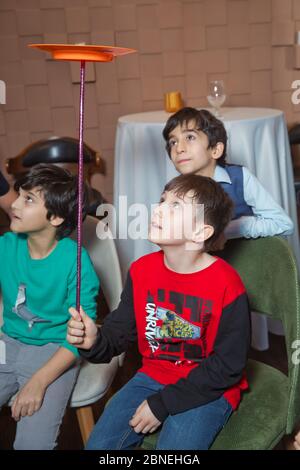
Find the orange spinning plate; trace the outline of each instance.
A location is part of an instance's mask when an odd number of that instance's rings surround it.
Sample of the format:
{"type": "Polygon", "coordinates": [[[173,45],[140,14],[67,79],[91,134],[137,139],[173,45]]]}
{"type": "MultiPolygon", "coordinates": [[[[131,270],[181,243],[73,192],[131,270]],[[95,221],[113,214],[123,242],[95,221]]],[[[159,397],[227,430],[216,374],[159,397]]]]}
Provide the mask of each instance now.
{"type": "Polygon", "coordinates": [[[37,48],[51,53],[53,58],[59,60],[84,61],[89,61],[108,62],[112,61],[115,57],[135,52],[135,49],[124,48],[112,46],[94,45],[59,44],[29,44],[28,47],[37,48]]]}

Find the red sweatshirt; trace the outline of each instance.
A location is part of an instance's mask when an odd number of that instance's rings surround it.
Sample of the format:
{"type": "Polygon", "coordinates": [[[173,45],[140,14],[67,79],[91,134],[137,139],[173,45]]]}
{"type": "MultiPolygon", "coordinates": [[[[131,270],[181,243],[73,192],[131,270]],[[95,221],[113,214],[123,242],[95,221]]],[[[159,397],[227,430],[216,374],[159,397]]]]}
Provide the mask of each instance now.
{"type": "Polygon", "coordinates": [[[180,274],[170,270],[164,265],[164,253],[160,251],[143,257],[132,264],[118,308],[107,317],[99,333],[97,342],[90,351],[80,350],[80,354],[92,362],[109,362],[113,356],[127,349],[129,342],[135,341],[137,335],[139,350],[143,359],[142,372],[166,386],[148,398],[149,407],[161,422],[170,414],[176,414],[212,401],[223,395],[235,410],[240,400],[241,390],[248,388],[244,373],[250,339],[250,328],[248,303],[245,289],[239,276],[233,268],[219,257],[209,267],[191,274],[180,274]]]}

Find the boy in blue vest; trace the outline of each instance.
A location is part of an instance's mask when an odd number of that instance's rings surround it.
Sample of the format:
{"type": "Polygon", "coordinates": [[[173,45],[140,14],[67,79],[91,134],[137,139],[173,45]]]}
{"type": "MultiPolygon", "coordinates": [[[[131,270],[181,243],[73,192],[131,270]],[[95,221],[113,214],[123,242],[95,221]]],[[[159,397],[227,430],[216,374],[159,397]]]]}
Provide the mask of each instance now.
{"type": "MultiPolygon", "coordinates": [[[[78,373],[77,349],[73,347],[66,341],[67,323],[69,316],[68,310],[76,305],[77,244],[68,237],[77,225],[77,177],[73,176],[67,171],[54,165],[39,164],[33,167],[28,174],[20,179],[15,186],[18,196],[12,206],[11,231],[0,237],[0,282],[3,301],[3,315],[4,323],[2,329],[0,367],[0,408],[13,397],[12,416],[17,422],[17,430],[14,446],[15,450],[50,450],[55,447],[60,425],[78,373]]],[[[81,303],[94,319],[96,315],[96,297],[98,293],[99,282],[87,252],[83,249],[82,256],[81,303]]]]}
{"type": "Polygon", "coordinates": [[[222,122],[206,110],[198,110],[194,108],[187,107],[180,110],[169,118],[163,131],[167,152],[178,172],[182,174],[193,174],[211,177],[221,185],[234,202],[234,210],[232,219],[225,231],[225,238],[253,238],[278,235],[289,235],[293,233],[293,223],[283,209],[279,206],[251,172],[246,167],[226,164],[226,150],[227,136],[225,128],[222,122]]]}

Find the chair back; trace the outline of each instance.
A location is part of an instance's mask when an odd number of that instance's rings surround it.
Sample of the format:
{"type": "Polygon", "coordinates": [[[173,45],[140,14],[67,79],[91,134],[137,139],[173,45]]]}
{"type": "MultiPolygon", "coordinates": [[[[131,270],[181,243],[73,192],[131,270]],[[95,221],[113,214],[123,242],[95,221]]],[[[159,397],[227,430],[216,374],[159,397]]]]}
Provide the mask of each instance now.
{"type": "Polygon", "coordinates": [[[286,433],[291,433],[296,422],[300,417],[300,389],[299,362],[296,348],[300,349],[300,296],[299,279],[296,261],[288,242],[279,236],[247,240],[242,239],[229,240],[226,244],[221,256],[237,270],[243,281],[248,294],[251,310],[261,313],[282,321],[284,329],[288,361],[288,373],[289,393],[286,426],[286,433]]]}
{"type": "MultiPolygon", "coordinates": [[[[110,311],[114,310],[118,306],[122,289],[122,285],[121,272],[114,240],[110,237],[103,239],[98,236],[100,232],[104,233],[105,223],[88,215],[83,223],[83,244],[90,256],[99,279],[104,296],[110,311]]],[[[124,353],[114,358],[107,364],[94,364],[84,361],[81,366],[77,381],[72,394],[70,404],[71,407],[77,407],[86,406],[97,401],[107,392],[117,372],[119,366],[122,366],[124,359],[124,353]]],[[[76,233],[74,233],[71,238],[76,239],[76,233]]],[[[108,231],[105,232],[110,235],[108,231]]]]}
{"type": "MultiPolygon", "coordinates": [[[[118,305],[122,289],[122,284],[121,271],[117,253],[114,241],[112,238],[101,239],[96,235],[104,232],[104,227],[108,236],[110,233],[106,228],[104,222],[88,215],[83,223],[82,239],[83,245],[87,250],[92,261],[97,274],[100,280],[100,284],[106,301],[110,311],[114,310],[118,305]]],[[[71,238],[76,239],[76,234],[73,234],[71,238]]]]}

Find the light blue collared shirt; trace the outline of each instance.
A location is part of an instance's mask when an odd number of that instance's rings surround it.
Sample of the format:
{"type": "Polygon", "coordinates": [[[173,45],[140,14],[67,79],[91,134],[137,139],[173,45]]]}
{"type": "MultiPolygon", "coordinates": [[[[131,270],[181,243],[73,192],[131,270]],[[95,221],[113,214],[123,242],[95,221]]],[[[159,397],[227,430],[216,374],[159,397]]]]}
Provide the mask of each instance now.
{"type": "MultiPolygon", "coordinates": [[[[254,238],[278,235],[291,235],[294,230],[294,225],[292,221],[281,206],[275,202],[271,195],[267,192],[258,180],[246,167],[242,167],[243,173],[243,177],[244,199],[247,205],[251,207],[254,215],[252,216],[243,216],[230,222],[225,230],[225,234],[226,238],[254,238]]],[[[225,182],[231,184],[231,180],[229,175],[225,168],[217,164],[214,174],[213,179],[218,182],[225,182]]]]}

